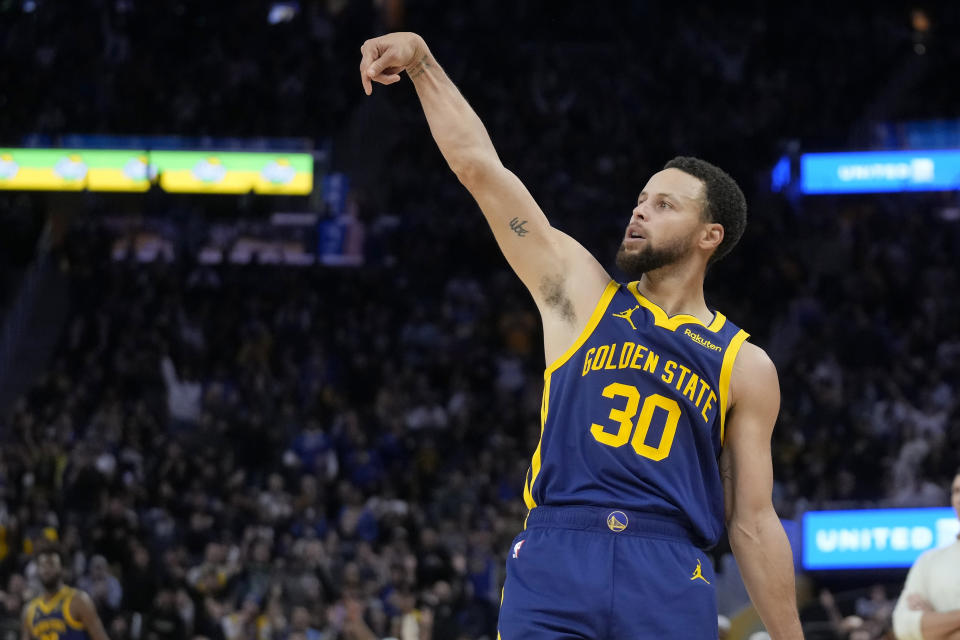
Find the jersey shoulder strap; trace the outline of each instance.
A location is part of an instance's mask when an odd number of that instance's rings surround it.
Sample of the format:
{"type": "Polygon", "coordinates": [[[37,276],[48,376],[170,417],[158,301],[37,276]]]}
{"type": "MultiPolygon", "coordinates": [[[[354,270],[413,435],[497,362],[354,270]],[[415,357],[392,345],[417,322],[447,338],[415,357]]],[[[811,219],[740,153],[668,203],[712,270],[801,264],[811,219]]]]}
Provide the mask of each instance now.
{"type": "Polygon", "coordinates": [[[73,617],[71,610],[72,603],[78,591],[76,588],[68,588],[67,594],[63,602],[62,609],[64,620],[72,628],[80,630],[84,629],[83,623],[73,617]]]}

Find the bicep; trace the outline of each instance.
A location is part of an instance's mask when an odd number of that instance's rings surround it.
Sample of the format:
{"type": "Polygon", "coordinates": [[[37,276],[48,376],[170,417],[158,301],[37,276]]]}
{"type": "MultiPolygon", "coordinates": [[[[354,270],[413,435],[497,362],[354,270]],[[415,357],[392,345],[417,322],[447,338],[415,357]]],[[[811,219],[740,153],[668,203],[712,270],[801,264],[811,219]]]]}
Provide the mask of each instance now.
{"type": "Polygon", "coordinates": [[[748,343],[738,356],[734,366],[732,395],[734,402],[727,416],[727,433],[721,460],[721,465],[726,503],[725,508],[728,523],[737,518],[750,518],[772,509],[773,471],[770,441],[779,409],[780,397],[779,385],[774,365],[762,350],[748,343]]]}
{"type": "Polygon", "coordinates": [[[513,270],[531,293],[542,313],[552,309],[562,315],[571,313],[576,317],[582,315],[583,307],[592,306],[609,280],[609,276],[598,262],[585,248],[572,238],[551,226],[546,216],[519,178],[497,161],[479,161],[459,177],[480,207],[502,252],[513,270]]]}
{"type": "Polygon", "coordinates": [[[96,610],[95,606],[89,596],[83,592],[79,592],[73,598],[71,602],[71,613],[73,617],[81,622],[92,640],[108,640],[108,637],[96,610]]]}

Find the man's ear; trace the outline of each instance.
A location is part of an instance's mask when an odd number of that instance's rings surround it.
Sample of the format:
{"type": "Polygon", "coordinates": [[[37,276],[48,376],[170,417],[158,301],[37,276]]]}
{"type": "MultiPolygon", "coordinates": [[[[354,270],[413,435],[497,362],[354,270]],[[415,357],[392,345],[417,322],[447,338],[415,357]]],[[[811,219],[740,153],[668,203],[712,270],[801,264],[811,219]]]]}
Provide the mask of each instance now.
{"type": "Polygon", "coordinates": [[[718,223],[709,223],[704,226],[704,230],[698,243],[699,247],[706,250],[716,250],[722,242],[724,237],[724,229],[722,225],[718,223]]]}

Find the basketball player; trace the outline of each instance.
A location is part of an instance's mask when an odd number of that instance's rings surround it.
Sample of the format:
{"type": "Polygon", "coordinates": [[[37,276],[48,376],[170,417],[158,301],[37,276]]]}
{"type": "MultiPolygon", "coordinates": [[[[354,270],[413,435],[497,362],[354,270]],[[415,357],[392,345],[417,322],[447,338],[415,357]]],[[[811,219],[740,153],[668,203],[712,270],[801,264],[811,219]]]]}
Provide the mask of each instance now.
{"type": "Polygon", "coordinates": [[[706,639],[718,637],[714,576],[704,550],[716,544],[725,524],[748,591],[773,639],[803,638],[796,608],[792,559],[786,536],[772,506],[771,434],[779,408],[779,387],[775,367],[763,351],[746,341],[747,334],[706,304],[702,287],[707,266],[727,254],[743,233],[747,210],[742,192],[727,174],[700,159],[676,158],[648,180],[631,212],[616,262],[635,281],[618,284],[580,244],[551,225],[526,188],[500,161],[485,128],[417,34],[393,33],[363,43],[360,70],[363,88],[369,96],[373,82],[387,85],[399,82],[404,71],[413,82],[435,141],[454,172],[479,204],[505,257],[532,295],[543,320],[546,367],[541,416],[541,437],[526,477],[524,496],[529,515],[509,554],[499,622],[502,640],[591,639],[706,639]]]}
{"type": "Polygon", "coordinates": [[[24,610],[21,636],[22,640],[109,640],[90,596],[81,590],[66,586],[63,582],[61,557],[57,548],[52,545],[44,545],[38,550],[36,558],[37,572],[44,592],[29,602],[24,610]]]}

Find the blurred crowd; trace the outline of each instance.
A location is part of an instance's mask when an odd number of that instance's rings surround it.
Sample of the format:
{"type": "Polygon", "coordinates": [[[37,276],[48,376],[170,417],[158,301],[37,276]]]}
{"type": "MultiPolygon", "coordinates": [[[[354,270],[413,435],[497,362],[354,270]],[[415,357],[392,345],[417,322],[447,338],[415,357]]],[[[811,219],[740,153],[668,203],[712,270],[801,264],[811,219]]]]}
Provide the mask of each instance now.
{"type": "MultiPolygon", "coordinates": [[[[361,41],[397,25],[420,31],[484,120],[505,162],[525,181],[554,224],[580,240],[609,268],[632,202],[645,178],[676,153],[703,155],[739,177],[751,203],[751,222],[739,249],[708,274],[707,301],[752,333],[778,364],[784,401],[774,440],[776,506],[784,519],[827,504],[943,505],[960,446],[960,330],[956,327],[960,214],[955,196],[789,200],[766,194],[758,176],[782,153],[782,138],[840,146],[921,39],[934,73],[960,57],[950,31],[960,20],[953,8],[932,9],[924,31],[903,7],[837,8],[828,17],[799,7],[736,11],[714,4],[691,9],[633,2],[608,12],[559,11],[537,1],[483,3],[302,1],[296,19],[271,26],[264,3],[57,2],[0,3],[0,84],[23,89],[17,100],[1,95],[0,143],[17,145],[24,134],[87,133],[337,137],[341,158],[351,153],[348,121],[369,124],[389,112],[383,143],[362,151],[353,199],[368,230],[365,267],[350,270],[197,264],[182,246],[173,262],[114,261],[102,218],[117,202],[85,196],[54,259],[70,283],[71,313],[49,367],[0,421],[0,640],[18,637],[20,608],[38,587],[31,550],[43,539],[57,538],[67,552],[69,581],[90,593],[113,639],[336,640],[450,640],[495,638],[503,559],[524,518],[520,489],[537,437],[543,361],[539,321],[529,297],[499,255],[485,223],[434,148],[410,87],[380,88],[364,103],[356,72],[361,41]]],[[[879,587],[846,601],[826,593],[803,615],[830,637],[876,639],[889,631],[889,593],[879,587]]],[[[929,98],[887,105],[891,118],[960,114],[956,93],[936,91],[929,98]]],[[[45,205],[33,196],[16,197],[4,211],[32,239],[45,205]]],[[[171,210],[190,246],[185,200],[150,193],[152,212],[171,210]]]]}
{"type": "MultiPolygon", "coordinates": [[[[91,593],[115,638],[285,638],[493,638],[504,554],[522,523],[521,483],[536,443],[542,360],[539,322],[525,292],[487,244],[448,240],[431,253],[418,246],[422,226],[399,224],[372,236],[371,246],[390,247],[364,268],[349,270],[248,265],[200,265],[189,259],[144,264],[112,259],[110,234],[92,217],[77,220],[57,260],[71,281],[72,313],[48,370],[16,404],[5,423],[0,466],[0,556],[8,625],[37,583],[29,553],[38,540],[56,536],[66,546],[73,582],[91,593]]],[[[903,197],[900,227],[883,231],[891,215],[869,199],[838,205],[811,205],[799,216],[786,205],[772,209],[727,264],[710,276],[711,302],[751,329],[779,364],[784,401],[774,443],[777,507],[784,518],[843,500],[902,505],[945,505],[945,479],[955,469],[960,406],[955,395],[960,362],[956,268],[951,259],[960,249],[960,231],[937,204],[903,197]]]]}
{"type": "Polygon", "coordinates": [[[385,281],[382,273],[114,263],[100,228],[76,229],[61,260],[69,267],[74,310],[51,368],[14,409],[6,425],[0,480],[3,493],[3,564],[10,612],[36,578],[23,562],[36,542],[56,532],[67,550],[76,583],[90,592],[114,637],[177,638],[189,633],[213,638],[365,637],[417,637],[416,628],[432,629],[435,637],[492,637],[499,598],[500,557],[522,523],[520,490],[528,447],[522,420],[537,406],[537,392],[523,369],[536,342],[536,322],[524,305],[495,308],[475,278],[451,279],[432,296],[426,282],[385,281]]]}

